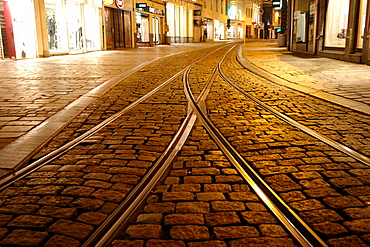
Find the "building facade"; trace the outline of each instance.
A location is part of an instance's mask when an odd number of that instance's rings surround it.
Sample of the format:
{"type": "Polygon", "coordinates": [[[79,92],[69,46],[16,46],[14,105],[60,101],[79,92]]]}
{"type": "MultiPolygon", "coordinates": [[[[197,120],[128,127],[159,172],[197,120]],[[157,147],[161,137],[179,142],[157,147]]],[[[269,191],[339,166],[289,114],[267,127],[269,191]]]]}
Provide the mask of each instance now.
{"type": "Polygon", "coordinates": [[[77,54],[101,50],[133,48],[140,46],[152,46],[160,44],[213,41],[231,39],[260,38],[262,10],[262,0],[122,0],[0,0],[0,58],[17,59],[43,57],[66,54],[77,54]]]}
{"type": "Polygon", "coordinates": [[[102,34],[101,29],[102,3],[97,0],[68,0],[64,1],[58,0],[0,0],[1,50],[1,54],[2,58],[10,58],[15,59],[45,57],[61,54],[77,54],[101,49],[102,34]]]}
{"type": "Polygon", "coordinates": [[[288,36],[288,48],[294,51],[304,52],[351,62],[370,64],[370,32],[369,28],[370,16],[370,0],[292,0],[289,5],[290,15],[288,36]]]}

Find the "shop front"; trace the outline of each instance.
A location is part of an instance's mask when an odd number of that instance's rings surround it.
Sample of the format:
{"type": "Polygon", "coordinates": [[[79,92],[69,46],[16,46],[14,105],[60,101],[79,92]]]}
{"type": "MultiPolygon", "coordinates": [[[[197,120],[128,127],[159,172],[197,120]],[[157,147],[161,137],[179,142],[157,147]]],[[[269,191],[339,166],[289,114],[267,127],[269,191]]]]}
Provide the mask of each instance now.
{"type": "Polygon", "coordinates": [[[101,24],[101,3],[98,1],[87,0],[89,1],[73,1],[69,0],[65,1],[57,0],[44,0],[45,6],[46,21],[48,38],[48,45],[50,54],[75,54],[84,53],[88,51],[101,50],[101,33],[100,28],[101,24]]]}
{"type": "Polygon", "coordinates": [[[230,24],[229,28],[227,30],[227,38],[230,39],[242,39],[244,38],[244,34],[243,25],[241,22],[237,21],[231,21],[230,24]]]}
{"type": "Polygon", "coordinates": [[[105,25],[105,43],[106,49],[112,49],[129,48],[133,47],[132,40],[132,32],[131,15],[131,11],[122,10],[117,8],[105,7],[104,11],[105,25]]]}
{"type": "Polygon", "coordinates": [[[144,46],[148,45],[151,46],[165,43],[165,16],[164,5],[153,3],[142,2],[140,3],[136,3],[136,41],[138,46],[144,46]]]}
{"type": "Polygon", "coordinates": [[[359,63],[370,63],[369,58],[369,23],[370,9],[368,0],[295,0],[291,2],[291,18],[290,49],[296,51],[304,52],[347,61],[359,63]]]}
{"type": "Polygon", "coordinates": [[[226,38],[225,35],[225,23],[218,20],[215,20],[214,23],[215,29],[214,27],[215,33],[214,41],[215,40],[224,40],[226,38]]]}
{"type": "Polygon", "coordinates": [[[33,58],[37,57],[37,48],[35,19],[34,5],[32,0],[5,0],[0,2],[0,12],[2,16],[1,29],[2,44],[1,49],[1,57],[4,58],[20,59],[25,58],[33,58]]]}
{"type": "Polygon", "coordinates": [[[140,44],[150,44],[150,32],[149,15],[147,14],[140,13],[136,13],[136,25],[137,43],[140,44]]]}
{"type": "Polygon", "coordinates": [[[214,35],[213,23],[213,20],[208,18],[204,18],[204,34],[205,40],[213,40],[214,38],[215,33],[214,35]]]}
{"type": "Polygon", "coordinates": [[[317,21],[317,0],[296,0],[294,3],[293,14],[292,45],[292,50],[312,53],[316,53],[316,43],[317,21]]]}
{"type": "Polygon", "coordinates": [[[197,9],[194,9],[194,4],[187,2],[178,2],[174,3],[171,1],[166,4],[166,22],[168,26],[168,30],[167,35],[168,42],[175,43],[193,42],[197,42],[204,41],[203,37],[205,32],[204,28],[204,24],[202,18],[201,10],[201,6],[197,5],[197,9]]]}

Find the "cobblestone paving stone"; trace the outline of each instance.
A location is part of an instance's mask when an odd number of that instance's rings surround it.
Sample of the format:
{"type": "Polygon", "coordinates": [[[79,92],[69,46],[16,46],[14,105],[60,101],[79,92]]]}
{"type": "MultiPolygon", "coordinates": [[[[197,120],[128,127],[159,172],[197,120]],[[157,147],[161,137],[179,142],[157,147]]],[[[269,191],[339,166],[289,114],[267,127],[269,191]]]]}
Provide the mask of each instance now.
{"type": "MultiPolygon", "coordinates": [[[[61,157],[0,192],[0,246],[21,246],[80,246],[117,206],[144,175],[165,148],[180,125],[186,114],[187,101],[184,95],[181,77],[160,92],[61,157]]],[[[331,246],[370,246],[370,169],[276,119],[247,100],[225,83],[217,79],[207,101],[208,111],[212,119],[228,139],[274,190],[331,246]]],[[[114,246],[278,246],[296,246],[295,242],[245,183],[201,126],[197,125],[173,165],[169,176],[155,190],[137,221],[126,230],[123,239],[114,241],[114,246]]],[[[116,86],[89,106],[77,117],[36,156],[39,157],[53,150],[89,129],[135,100],[178,71],[180,64],[183,68],[202,54],[191,53],[167,59],[147,67],[116,86]]],[[[196,96],[205,84],[214,58],[202,63],[202,68],[196,70],[207,74],[200,76],[189,75],[193,81],[192,88],[196,96]]],[[[279,101],[278,108],[291,110],[290,114],[307,123],[311,120],[299,115],[298,103],[283,104],[279,101]]],[[[284,90],[284,98],[304,103],[305,110],[319,102],[303,96],[296,97],[284,90]]],[[[345,125],[335,127],[340,120],[328,117],[333,123],[325,123],[330,135],[336,136],[338,132],[345,132],[345,125]]],[[[364,133],[368,124],[365,120],[354,137],[365,144],[369,139],[364,133]]],[[[251,76],[236,68],[234,78],[244,80],[251,76]]],[[[324,116],[320,109],[328,106],[320,102],[316,115],[324,116]]],[[[347,115],[353,113],[336,106],[336,111],[344,110],[347,115]]],[[[313,124],[319,130],[321,119],[313,124]]],[[[260,86],[251,79],[256,91],[260,86]]]]}
{"type": "MultiPolygon", "coordinates": [[[[236,172],[217,146],[210,138],[202,126],[198,125],[192,132],[190,137],[176,160],[173,164],[173,168],[163,184],[159,185],[148,201],[143,213],[138,216],[136,224],[129,226],[125,233],[125,239],[113,241],[113,246],[209,246],[241,246],[250,245],[263,246],[267,244],[274,246],[295,246],[294,242],[275,218],[263,205],[257,196],[236,172]]],[[[191,81],[191,87],[195,95],[204,87],[212,69],[212,64],[208,59],[196,65],[189,77],[191,81]]],[[[218,60],[213,59],[215,64],[218,60]]]]}
{"type": "Polygon", "coordinates": [[[232,246],[296,246],[295,242],[278,222],[270,211],[263,205],[258,197],[243,180],[208,135],[204,128],[200,125],[196,125],[190,136],[179,155],[172,165],[172,169],[165,181],[156,188],[149,198],[143,212],[138,216],[135,224],[130,225],[124,234],[124,238],[113,241],[113,246],[189,246],[193,247],[208,246],[232,246]]]}
{"type": "Polygon", "coordinates": [[[193,46],[160,46],[148,48],[132,49],[117,51],[91,52],[86,54],[62,56],[56,56],[48,58],[17,60],[16,61],[4,60],[0,60],[0,87],[1,91],[0,98],[0,148],[4,147],[37,126],[81,96],[110,79],[142,63],[156,58],[175,53],[196,50],[205,45],[195,45],[193,46]]]}
{"type": "Polygon", "coordinates": [[[369,87],[368,83],[370,79],[369,66],[363,64],[359,64],[347,62],[305,54],[288,51],[284,48],[280,47],[272,40],[265,40],[263,43],[259,42],[248,42],[244,49],[244,54],[253,64],[290,81],[305,86],[325,92],[340,96],[370,105],[369,87]]]}
{"type": "MultiPolygon", "coordinates": [[[[369,204],[369,167],[358,163],[333,149],[277,119],[270,114],[246,99],[225,83],[215,84],[207,100],[207,105],[211,119],[240,153],[258,172],[271,187],[329,244],[336,246],[339,242],[343,246],[368,245],[370,229],[368,224],[370,219],[369,204]],[[349,214],[354,211],[363,213],[361,214],[349,214]]],[[[234,75],[237,81],[236,74],[240,75],[242,71],[234,70],[227,73],[234,75]]],[[[249,80],[259,80],[250,77],[249,80]]],[[[259,86],[254,88],[259,91],[259,86]]],[[[310,101],[309,96],[306,101],[310,101]]]]}
{"type": "Polygon", "coordinates": [[[370,156],[370,116],[333,104],[328,104],[328,102],[312,97],[308,97],[304,94],[288,88],[274,84],[262,78],[255,79],[255,75],[243,68],[235,61],[229,63],[233,72],[229,75],[239,81],[238,84],[249,93],[276,110],[285,114],[296,121],[338,142],[348,146],[353,149],[365,155],[370,156]]]}
{"type": "MultiPolygon", "coordinates": [[[[181,78],[177,80],[143,103],[104,129],[56,160],[0,192],[1,245],[7,246],[21,244],[31,246],[52,246],[60,242],[73,246],[79,246],[116,207],[139,181],[168,144],[174,134],[179,127],[186,113],[187,102],[183,93],[181,78]]],[[[97,124],[161,83],[179,69],[179,65],[184,66],[192,60],[209,51],[205,51],[169,59],[147,67],[114,87],[107,93],[94,102],[66,127],[38,156],[47,153],[74,138],[97,124]],[[165,75],[163,70],[158,70],[158,65],[166,69],[165,75]]]]}

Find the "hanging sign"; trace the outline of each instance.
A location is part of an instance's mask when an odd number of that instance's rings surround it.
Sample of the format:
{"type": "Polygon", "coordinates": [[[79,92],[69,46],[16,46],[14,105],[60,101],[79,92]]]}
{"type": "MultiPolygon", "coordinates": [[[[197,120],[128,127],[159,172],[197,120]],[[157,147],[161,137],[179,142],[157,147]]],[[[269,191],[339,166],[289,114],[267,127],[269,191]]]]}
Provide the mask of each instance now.
{"type": "Polygon", "coordinates": [[[119,8],[123,8],[124,6],[124,1],[122,0],[115,0],[116,6],[119,8]]]}

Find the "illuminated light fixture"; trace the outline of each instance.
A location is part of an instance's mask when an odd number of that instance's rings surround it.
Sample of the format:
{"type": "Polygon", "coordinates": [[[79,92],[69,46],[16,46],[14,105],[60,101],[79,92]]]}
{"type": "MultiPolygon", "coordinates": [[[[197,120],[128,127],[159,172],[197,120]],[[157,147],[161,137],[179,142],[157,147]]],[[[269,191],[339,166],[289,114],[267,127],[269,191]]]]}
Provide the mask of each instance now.
{"type": "Polygon", "coordinates": [[[106,5],[110,5],[114,3],[114,0],[103,0],[103,3],[106,5]]]}

